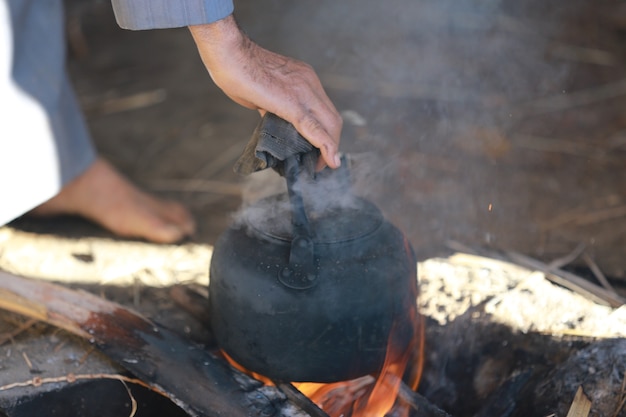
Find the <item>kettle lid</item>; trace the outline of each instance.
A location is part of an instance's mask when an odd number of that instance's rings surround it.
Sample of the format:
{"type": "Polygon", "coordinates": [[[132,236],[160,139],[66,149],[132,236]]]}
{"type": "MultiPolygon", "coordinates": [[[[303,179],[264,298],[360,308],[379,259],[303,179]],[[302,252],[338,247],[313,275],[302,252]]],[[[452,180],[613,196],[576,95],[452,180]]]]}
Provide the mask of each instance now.
{"type": "MultiPolygon", "coordinates": [[[[359,239],[376,232],[383,222],[383,217],[379,209],[372,203],[360,197],[349,195],[329,203],[327,201],[324,207],[315,207],[315,204],[308,204],[306,210],[311,233],[311,238],[315,244],[329,244],[345,242],[359,239]]],[[[258,201],[243,211],[243,220],[250,230],[259,237],[268,240],[277,240],[291,243],[293,237],[292,210],[288,193],[270,196],[258,201]]]]}

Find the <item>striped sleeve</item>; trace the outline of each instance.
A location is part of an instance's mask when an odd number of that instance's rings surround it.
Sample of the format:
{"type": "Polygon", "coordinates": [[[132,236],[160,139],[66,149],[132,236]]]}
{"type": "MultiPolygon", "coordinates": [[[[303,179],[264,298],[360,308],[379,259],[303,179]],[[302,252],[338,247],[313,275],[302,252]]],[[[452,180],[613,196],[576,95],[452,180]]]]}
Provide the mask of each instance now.
{"type": "Polygon", "coordinates": [[[234,8],[232,0],[112,0],[112,4],[118,25],[125,29],[137,30],[180,27],[209,23],[225,18],[232,13],[234,8]]]}

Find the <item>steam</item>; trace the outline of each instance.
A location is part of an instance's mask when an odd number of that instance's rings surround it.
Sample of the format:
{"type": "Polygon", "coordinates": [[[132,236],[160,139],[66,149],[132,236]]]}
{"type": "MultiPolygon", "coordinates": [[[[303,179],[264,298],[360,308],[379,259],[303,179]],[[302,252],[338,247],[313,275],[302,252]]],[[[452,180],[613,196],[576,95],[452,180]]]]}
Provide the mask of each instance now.
{"type": "MultiPolygon", "coordinates": [[[[261,230],[273,230],[285,235],[289,236],[292,228],[291,221],[292,204],[288,197],[285,177],[280,176],[271,169],[249,175],[244,191],[245,198],[243,207],[236,216],[236,224],[244,222],[261,230]]],[[[350,209],[358,209],[360,204],[354,193],[350,177],[345,175],[349,172],[349,167],[345,166],[336,171],[327,169],[310,177],[304,174],[293,186],[294,191],[302,196],[307,217],[311,222],[321,216],[328,216],[331,211],[345,213],[350,209]]],[[[351,219],[332,218],[333,223],[339,226],[343,219],[348,223],[351,219]]],[[[352,166],[352,160],[345,160],[344,164],[352,166]]]]}
{"type": "Polygon", "coordinates": [[[527,110],[536,99],[561,93],[568,71],[568,62],[548,58],[547,50],[563,29],[566,11],[540,1],[526,2],[491,0],[350,0],[342,1],[324,0],[312,3],[275,0],[265,3],[279,18],[272,27],[251,20],[242,22],[254,39],[283,53],[311,63],[318,72],[327,91],[339,109],[351,115],[345,123],[341,149],[352,157],[355,166],[351,173],[355,192],[371,200],[415,242],[426,235],[428,241],[478,237],[486,241],[498,236],[497,224],[528,210],[528,183],[508,169],[516,163],[516,151],[530,114],[527,110]]]}

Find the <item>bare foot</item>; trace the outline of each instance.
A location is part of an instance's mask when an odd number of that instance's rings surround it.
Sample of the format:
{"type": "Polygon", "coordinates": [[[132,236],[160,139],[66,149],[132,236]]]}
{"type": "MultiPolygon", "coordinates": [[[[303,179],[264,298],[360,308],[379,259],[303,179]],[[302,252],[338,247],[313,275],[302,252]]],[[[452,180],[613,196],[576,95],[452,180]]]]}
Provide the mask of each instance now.
{"type": "Polygon", "coordinates": [[[194,232],[195,224],[189,212],[180,203],[158,199],[138,189],[107,162],[98,158],[84,173],[69,183],[54,197],[31,211],[32,215],[47,216],[66,214],[79,215],[95,222],[119,236],[140,238],[159,243],[173,243],[194,232]]]}

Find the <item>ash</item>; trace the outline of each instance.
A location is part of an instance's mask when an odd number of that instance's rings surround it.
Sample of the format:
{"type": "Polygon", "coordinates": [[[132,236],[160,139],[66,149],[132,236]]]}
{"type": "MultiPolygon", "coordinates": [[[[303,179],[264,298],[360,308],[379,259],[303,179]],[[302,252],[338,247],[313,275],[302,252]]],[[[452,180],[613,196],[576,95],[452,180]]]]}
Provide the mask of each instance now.
{"type": "Polygon", "coordinates": [[[626,306],[615,309],[595,303],[578,294],[549,282],[541,272],[533,271],[505,262],[463,254],[457,254],[448,258],[429,259],[418,265],[420,288],[419,307],[427,319],[426,342],[426,368],[419,391],[437,405],[456,416],[566,416],[579,386],[592,403],[590,417],[626,417],[622,402],[624,397],[622,384],[626,376],[626,306]]]}

